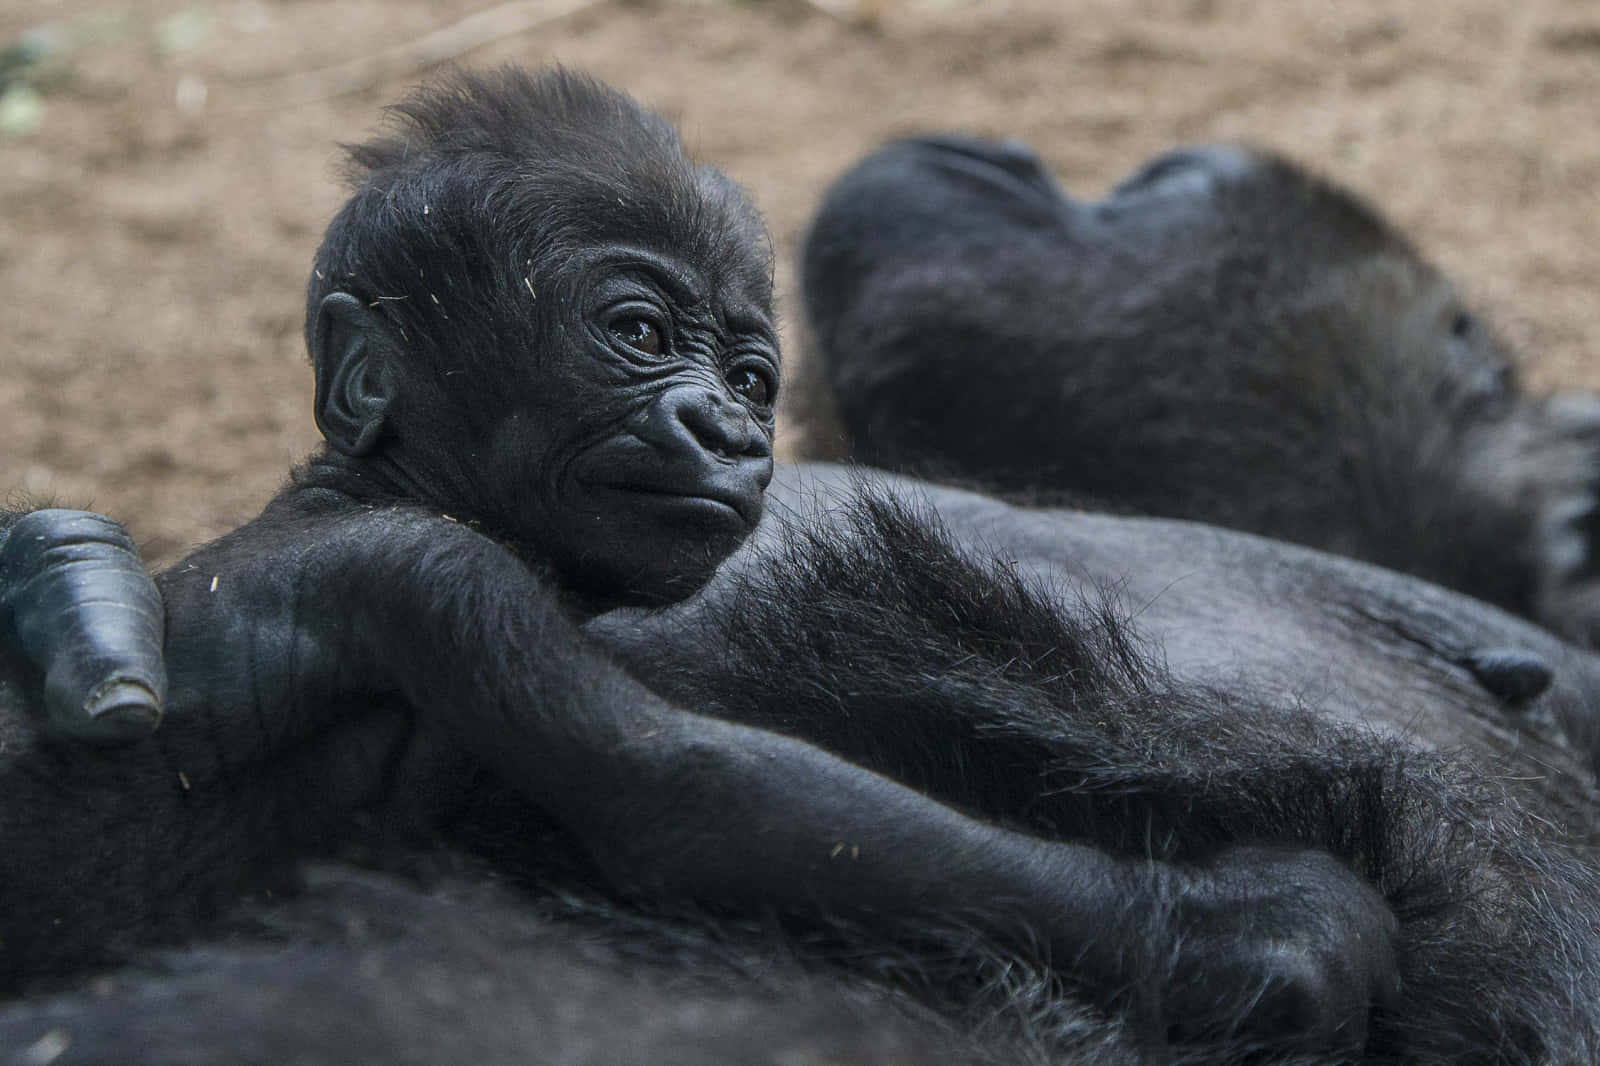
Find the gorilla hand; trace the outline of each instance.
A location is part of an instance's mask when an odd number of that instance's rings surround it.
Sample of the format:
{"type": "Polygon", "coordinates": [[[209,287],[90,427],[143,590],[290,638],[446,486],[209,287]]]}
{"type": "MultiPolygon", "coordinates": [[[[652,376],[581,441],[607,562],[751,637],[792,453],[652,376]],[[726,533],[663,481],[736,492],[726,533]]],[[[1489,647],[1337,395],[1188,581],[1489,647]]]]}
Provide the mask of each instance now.
{"type": "Polygon", "coordinates": [[[160,721],[167,689],[162,653],[163,615],[161,599],[126,531],[111,520],[85,512],[53,509],[23,515],[0,544],[0,616],[26,660],[42,674],[48,728],[78,739],[109,743],[137,739],[150,733],[160,721]]]}
{"type": "Polygon", "coordinates": [[[1239,846],[1184,874],[1165,924],[1172,941],[1158,1009],[1171,1039],[1190,1042],[1242,1036],[1357,1054],[1367,1041],[1371,1008],[1393,1006],[1401,991],[1394,942],[1399,924],[1381,896],[1332,856],[1322,852],[1239,846]]]}

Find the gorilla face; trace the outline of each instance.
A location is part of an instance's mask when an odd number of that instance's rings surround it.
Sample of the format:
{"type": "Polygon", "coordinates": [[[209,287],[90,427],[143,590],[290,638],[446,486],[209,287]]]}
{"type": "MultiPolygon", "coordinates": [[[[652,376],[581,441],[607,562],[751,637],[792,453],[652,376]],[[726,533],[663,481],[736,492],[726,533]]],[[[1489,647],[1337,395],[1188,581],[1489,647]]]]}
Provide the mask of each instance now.
{"type": "Polygon", "coordinates": [[[779,361],[770,308],[762,301],[712,285],[709,273],[682,258],[618,249],[585,269],[566,334],[576,339],[569,352],[558,352],[539,373],[546,377],[526,418],[504,424],[491,465],[516,468],[519,455],[544,498],[542,534],[569,583],[629,602],[676,600],[700,585],[757,524],[770,475],[779,361]],[[529,448],[523,429],[539,440],[529,448]]]}
{"type": "Polygon", "coordinates": [[[511,91],[423,94],[400,108],[412,123],[401,138],[356,147],[352,157],[369,171],[326,235],[308,291],[308,338],[317,372],[318,425],[356,485],[427,504],[481,529],[549,569],[561,588],[590,607],[668,602],[694,591],[755,526],[770,475],[779,361],[773,310],[770,243],[758,212],[727,177],[687,160],[672,128],[613,91],[560,72],[539,80],[501,72],[511,91]],[[464,151],[446,131],[465,128],[484,143],[464,151]]]}

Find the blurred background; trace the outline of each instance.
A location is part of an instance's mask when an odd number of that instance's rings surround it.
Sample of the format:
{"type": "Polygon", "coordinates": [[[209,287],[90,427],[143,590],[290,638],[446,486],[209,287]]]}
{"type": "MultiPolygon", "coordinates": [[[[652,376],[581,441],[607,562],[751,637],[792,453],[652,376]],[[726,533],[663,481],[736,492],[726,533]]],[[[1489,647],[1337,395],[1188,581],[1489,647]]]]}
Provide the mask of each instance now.
{"type": "MultiPolygon", "coordinates": [[[[807,218],[829,180],[883,139],[910,132],[951,129],[1030,140],[1075,195],[1095,197],[1149,155],[1180,143],[1237,139],[1291,154],[1379,203],[1524,352],[1535,385],[1600,385],[1600,4],[1587,0],[1102,0],[358,0],[7,0],[0,8],[0,489],[107,511],[128,522],[152,561],[165,562],[252,515],[316,441],[301,333],[304,276],[324,224],[341,201],[336,143],[362,138],[380,122],[380,110],[440,63],[568,63],[625,89],[679,123],[693,152],[744,183],[767,214],[777,239],[790,358],[801,356],[792,261],[807,218]]],[[[781,441],[790,454],[805,444],[796,428],[781,441]]]]}

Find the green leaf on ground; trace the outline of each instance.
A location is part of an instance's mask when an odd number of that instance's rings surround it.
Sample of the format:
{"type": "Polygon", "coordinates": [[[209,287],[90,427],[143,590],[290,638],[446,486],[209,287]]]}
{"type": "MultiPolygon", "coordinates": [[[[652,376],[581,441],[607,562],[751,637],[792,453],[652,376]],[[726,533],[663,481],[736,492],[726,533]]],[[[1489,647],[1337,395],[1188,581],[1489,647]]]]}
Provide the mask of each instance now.
{"type": "Polygon", "coordinates": [[[168,55],[191,51],[202,45],[211,34],[214,21],[212,14],[207,8],[198,6],[186,9],[161,21],[155,28],[156,47],[162,53],[168,55]]]}
{"type": "Polygon", "coordinates": [[[0,138],[17,138],[30,135],[38,130],[42,124],[45,107],[42,97],[33,87],[23,84],[12,84],[0,96],[0,138]]]}

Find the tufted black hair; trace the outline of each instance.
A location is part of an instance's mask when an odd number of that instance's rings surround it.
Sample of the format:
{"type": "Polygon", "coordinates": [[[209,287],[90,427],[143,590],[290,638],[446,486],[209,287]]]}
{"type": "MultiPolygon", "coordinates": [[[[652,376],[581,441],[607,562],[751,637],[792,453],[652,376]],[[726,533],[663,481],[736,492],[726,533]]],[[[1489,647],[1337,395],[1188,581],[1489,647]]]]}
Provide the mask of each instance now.
{"type": "Polygon", "coordinates": [[[456,72],[417,90],[391,110],[388,134],[346,148],[353,195],[329,225],[307,286],[306,337],[312,343],[320,302],[331,293],[345,292],[382,311],[424,365],[442,366],[472,351],[490,381],[496,360],[514,359],[538,343],[531,305],[562,297],[561,282],[574,255],[608,238],[681,255],[770,300],[773,260],[763,220],[743,191],[716,169],[689,160],[672,125],[624,95],[583,75],[556,67],[536,72],[508,66],[485,72],[456,72]]]}

